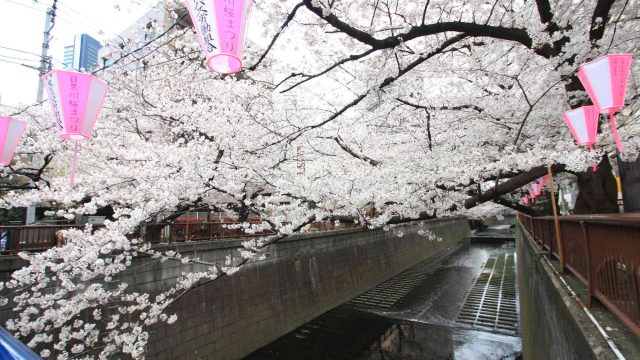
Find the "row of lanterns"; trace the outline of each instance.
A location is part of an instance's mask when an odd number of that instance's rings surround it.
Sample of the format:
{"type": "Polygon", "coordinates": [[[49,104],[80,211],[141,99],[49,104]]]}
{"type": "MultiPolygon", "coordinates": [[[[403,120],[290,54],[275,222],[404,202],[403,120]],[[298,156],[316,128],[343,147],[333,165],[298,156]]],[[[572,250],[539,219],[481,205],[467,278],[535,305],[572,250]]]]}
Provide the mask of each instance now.
{"type": "Polygon", "coordinates": [[[532,184],[528,190],[528,194],[521,198],[520,205],[529,205],[530,201],[534,201],[542,192],[542,190],[548,183],[548,175],[544,175],[536,182],[532,184]]]}
{"type": "MultiPolygon", "coordinates": [[[[608,114],[613,135],[619,152],[623,154],[623,147],[617,129],[617,125],[614,118],[614,113],[621,110],[624,106],[627,83],[632,59],[632,54],[610,54],[598,58],[579,67],[578,77],[588,94],[594,105],[583,106],[563,113],[563,118],[578,145],[585,146],[592,150],[596,140],[600,114],[608,114]]],[[[546,174],[540,181],[532,184],[528,194],[521,199],[520,204],[527,205],[537,197],[547,182],[546,174]]],[[[596,171],[595,164],[592,171],[596,171]]]]}
{"type": "MultiPolygon", "coordinates": [[[[235,73],[242,68],[242,57],[247,30],[246,25],[254,0],[185,0],[186,4],[196,31],[198,40],[210,70],[225,74],[235,73]]],[[[623,108],[627,82],[632,56],[628,54],[603,56],[580,67],[578,76],[594,104],[565,112],[563,117],[578,144],[592,148],[596,140],[599,114],[609,114],[613,134],[619,151],[623,151],[613,114],[623,108]]],[[[74,141],[74,157],[71,170],[70,185],[73,186],[78,147],[78,141],[86,140],[90,138],[108,88],[104,82],[89,74],[59,70],[54,70],[43,76],[42,80],[47,90],[54,115],[58,132],[63,139],[74,141]]],[[[27,125],[22,121],[8,117],[0,117],[0,165],[8,166],[27,125]]]]}
{"type": "Polygon", "coordinates": [[[624,102],[628,76],[633,55],[627,54],[613,54],[600,57],[579,67],[578,77],[588,94],[594,105],[583,106],[564,113],[562,117],[579,145],[586,146],[592,149],[596,139],[600,114],[609,114],[610,124],[619,153],[624,153],[614,117],[614,113],[621,110],[624,106],[624,102]]]}
{"type": "MultiPolygon", "coordinates": [[[[235,73],[242,68],[242,58],[247,31],[246,25],[254,0],[185,0],[186,4],[196,31],[198,40],[207,61],[208,69],[223,74],[235,73]]],[[[63,139],[74,141],[74,154],[70,174],[70,187],[73,187],[76,167],[79,141],[88,140],[92,135],[95,124],[108,90],[107,84],[91,74],[60,70],[53,70],[42,77],[43,84],[48,94],[58,132],[63,139]]],[[[8,166],[26,129],[27,123],[11,117],[0,116],[0,166],[8,166]]]]}

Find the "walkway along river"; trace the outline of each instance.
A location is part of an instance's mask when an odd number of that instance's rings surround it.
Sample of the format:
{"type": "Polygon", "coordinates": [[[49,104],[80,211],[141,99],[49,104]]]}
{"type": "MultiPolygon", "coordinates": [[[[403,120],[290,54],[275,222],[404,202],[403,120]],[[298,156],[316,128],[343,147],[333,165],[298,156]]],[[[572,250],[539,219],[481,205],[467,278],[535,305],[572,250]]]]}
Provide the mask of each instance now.
{"type": "Polygon", "coordinates": [[[520,357],[521,345],[518,328],[518,311],[515,278],[515,250],[512,242],[492,244],[465,244],[437,265],[432,260],[421,263],[368,291],[355,299],[326,313],[246,357],[247,360],[268,359],[502,359],[515,359],[520,357]]]}

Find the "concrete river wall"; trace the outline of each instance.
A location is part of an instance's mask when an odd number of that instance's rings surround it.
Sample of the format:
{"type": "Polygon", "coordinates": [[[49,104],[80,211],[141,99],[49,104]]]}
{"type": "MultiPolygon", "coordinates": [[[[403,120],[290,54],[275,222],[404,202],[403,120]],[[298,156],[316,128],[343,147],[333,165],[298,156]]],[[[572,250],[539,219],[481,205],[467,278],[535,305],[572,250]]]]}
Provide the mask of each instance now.
{"type": "Polygon", "coordinates": [[[597,329],[590,321],[582,308],[563,284],[547,261],[543,257],[548,255],[540,252],[530,235],[519,222],[516,229],[517,269],[520,299],[520,312],[523,353],[525,359],[574,359],[578,360],[597,359],[617,359],[615,355],[603,340],[597,329]]]}
{"type": "MultiPolygon", "coordinates": [[[[191,290],[172,305],[167,311],[178,314],[178,319],[171,327],[164,324],[151,329],[147,353],[148,359],[239,359],[333,308],[346,302],[399,273],[432,256],[445,254],[456,250],[469,234],[468,222],[464,217],[416,222],[397,226],[388,231],[351,229],[295,235],[267,248],[264,259],[250,261],[232,276],[225,276],[191,290]]],[[[143,258],[134,260],[133,271],[124,274],[120,280],[127,282],[132,290],[149,292],[153,295],[172,286],[183,272],[200,271],[199,265],[188,264],[172,261],[161,262],[143,258]]],[[[172,250],[212,263],[224,264],[226,256],[239,257],[238,248],[243,240],[222,240],[158,245],[157,250],[172,250]]],[[[12,272],[24,264],[16,256],[5,256],[0,262],[0,279],[7,280],[12,272]]],[[[11,309],[0,309],[0,321],[4,322],[11,314],[11,309]]]]}
{"type": "MultiPolygon", "coordinates": [[[[389,231],[378,230],[370,231],[348,230],[300,235],[274,245],[267,252],[270,256],[266,259],[250,264],[232,276],[222,278],[193,290],[169,309],[180,316],[175,326],[164,326],[153,330],[148,350],[148,359],[238,359],[248,354],[329,310],[355,297],[363,292],[431,256],[456,249],[469,233],[467,220],[462,218],[430,221],[397,227],[389,231]],[[430,240],[427,236],[419,234],[420,230],[428,230],[437,235],[442,241],[430,240]]],[[[210,251],[203,259],[221,259],[234,251],[228,247],[210,251]]]]}

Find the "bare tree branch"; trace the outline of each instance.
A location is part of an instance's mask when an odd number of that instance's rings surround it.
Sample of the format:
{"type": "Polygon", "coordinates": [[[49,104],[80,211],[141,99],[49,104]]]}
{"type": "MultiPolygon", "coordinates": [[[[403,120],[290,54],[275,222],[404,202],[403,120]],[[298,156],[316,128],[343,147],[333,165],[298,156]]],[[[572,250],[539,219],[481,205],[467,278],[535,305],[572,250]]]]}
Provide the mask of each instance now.
{"type": "Polygon", "coordinates": [[[255,70],[260,64],[267,55],[277,40],[284,30],[293,19],[295,16],[299,8],[305,5],[301,2],[296,5],[289,14],[279,30],[273,38],[271,42],[265,51],[260,57],[253,65],[248,68],[251,71],[255,70]]]}
{"type": "MultiPolygon", "coordinates": [[[[354,39],[375,49],[379,49],[392,48],[398,46],[402,42],[406,42],[421,37],[449,32],[459,32],[464,33],[469,37],[486,37],[517,42],[528,48],[533,48],[533,40],[525,29],[517,28],[511,28],[481,24],[463,22],[459,21],[453,22],[442,22],[431,24],[425,24],[411,27],[408,32],[399,34],[382,39],[378,39],[369,33],[356,28],[346,23],[333,14],[323,16],[323,8],[314,6],[311,0],[303,0],[305,6],[312,12],[336,28],[354,39]]],[[[546,57],[551,57],[557,55],[560,51],[552,46],[533,49],[540,55],[546,57]]]]}
{"type": "Polygon", "coordinates": [[[281,84],[290,79],[297,76],[302,76],[307,78],[289,87],[281,92],[283,93],[287,92],[308,81],[323,75],[340,66],[348,62],[349,62],[361,59],[377,51],[376,49],[370,49],[362,53],[353,55],[352,55],[337,62],[332,65],[324,70],[318,73],[311,75],[300,73],[293,73],[279,83],[276,87],[280,86],[281,84]]]}
{"type": "Polygon", "coordinates": [[[498,204],[512,209],[521,212],[525,213],[532,216],[539,216],[538,212],[533,209],[533,208],[509,201],[501,197],[499,197],[492,200],[493,202],[498,204]]]}
{"type": "Polygon", "coordinates": [[[380,165],[380,162],[376,160],[370,158],[364,155],[359,154],[354,151],[345,143],[344,142],[340,136],[338,136],[333,138],[338,145],[346,152],[352,156],[356,158],[366,162],[372,165],[372,166],[376,166],[380,165]]]}
{"type": "Polygon", "coordinates": [[[592,16],[591,26],[589,34],[589,39],[592,43],[592,44],[601,39],[604,34],[609,17],[609,13],[613,4],[614,4],[615,0],[598,0],[592,16]]]}

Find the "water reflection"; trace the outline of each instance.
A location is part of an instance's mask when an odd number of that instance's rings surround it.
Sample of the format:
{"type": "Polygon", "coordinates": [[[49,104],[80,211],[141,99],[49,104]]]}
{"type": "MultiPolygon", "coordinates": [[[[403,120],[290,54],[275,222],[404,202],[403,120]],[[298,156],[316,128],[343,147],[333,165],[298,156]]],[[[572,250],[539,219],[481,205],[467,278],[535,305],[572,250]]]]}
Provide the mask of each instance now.
{"type": "Polygon", "coordinates": [[[451,359],[472,360],[516,359],[521,348],[520,338],[487,333],[468,329],[409,321],[396,321],[380,316],[345,306],[341,306],[290,333],[245,358],[252,360],[263,359],[310,359],[397,360],[419,359],[440,360],[451,359]]]}
{"type": "Polygon", "coordinates": [[[422,274],[424,281],[416,286],[409,294],[391,308],[366,308],[347,304],[334,309],[251,354],[245,359],[314,360],[318,359],[387,360],[430,359],[437,360],[453,359],[470,360],[517,359],[521,346],[521,338],[482,332],[463,327],[455,321],[467,293],[490,254],[506,250],[499,245],[473,245],[462,248],[436,267],[420,264],[410,270],[422,274]]]}
{"type": "Polygon", "coordinates": [[[400,323],[391,326],[384,335],[361,359],[377,360],[438,359],[515,359],[519,357],[521,345],[518,338],[503,336],[465,329],[453,329],[448,327],[410,322],[400,323]]]}

